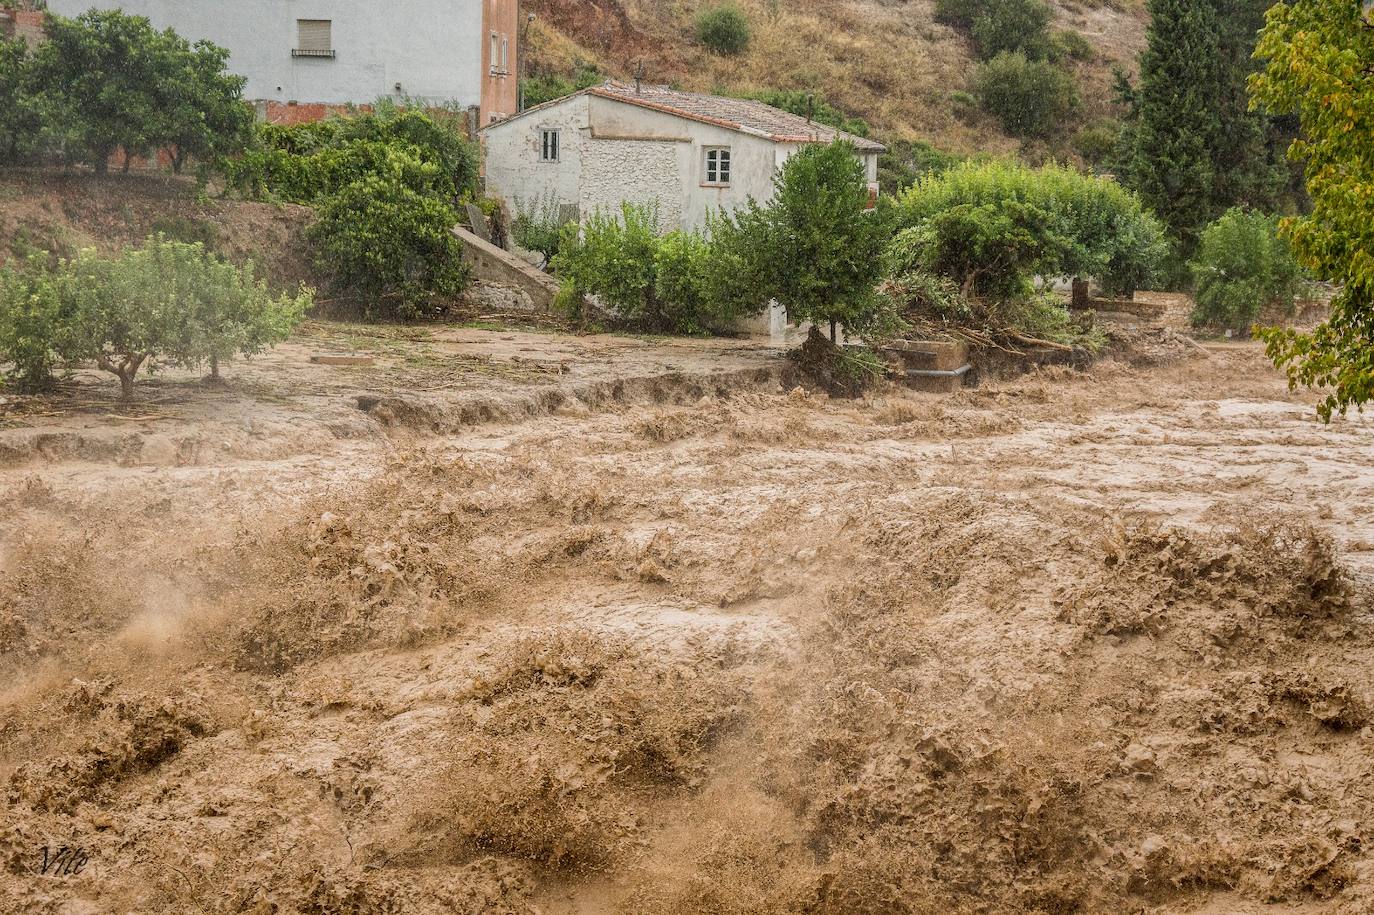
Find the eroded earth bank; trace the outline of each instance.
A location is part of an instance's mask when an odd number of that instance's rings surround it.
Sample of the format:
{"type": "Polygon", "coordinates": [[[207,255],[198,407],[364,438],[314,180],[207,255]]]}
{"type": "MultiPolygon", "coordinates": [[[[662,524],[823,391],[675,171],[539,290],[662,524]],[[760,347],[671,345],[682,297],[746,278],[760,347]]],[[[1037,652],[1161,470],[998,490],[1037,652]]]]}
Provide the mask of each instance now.
{"type": "Polygon", "coordinates": [[[318,435],[256,376],[225,395],[223,410],[182,403],[52,431],[39,415],[1,433],[13,447],[0,475],[0,785],[0,909],[15,912],[589,913],[1368,912],[1374,909],[1371,589],[1374,582],[1374,421],[1356,417],[1323,426],[1251,347],[1229,347],[1151,368],[1106,361],[1088,372],[1046,371],[945,397],[893,392],[850,403],[800,391],[740,355],[729,384],[689,383],[541,399],[521,417],[493,409],[454,422],[396,423],[413,397],[352,404],[350,392],[320,389],[319,404],[347,402],[318,435]],[[81,847],[90,860],[78,875],[37,875],[43,848],[81,847]]]}

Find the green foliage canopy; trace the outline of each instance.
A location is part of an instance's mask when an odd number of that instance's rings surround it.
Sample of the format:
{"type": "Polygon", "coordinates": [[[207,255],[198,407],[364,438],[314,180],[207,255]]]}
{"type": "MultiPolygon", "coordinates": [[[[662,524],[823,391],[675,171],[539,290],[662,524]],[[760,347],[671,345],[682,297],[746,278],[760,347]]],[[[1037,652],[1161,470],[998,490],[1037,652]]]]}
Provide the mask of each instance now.
{"type": "Polygon", "coordinates": [[[1209,226],[1202,234],[1196,258],[1190,266],[1194,276],[1196,305],[1192,318],[1197,325],[1218,325],[1242,332],[1248,331],[1264,306],[1277,306],[1290,313],[1302,278],[1302,272],[1285,240],[1278,237],[1278,218],[1234,207],[1209,226]]]}
{"type": "Polygon", "coordinates": [[[1000,53],[979,67],[974,78],[974,88],[984,110],[996,117],[1008,133],[1021,137],[1045,137],[1055,132],[1079,107],[1079,96],[1072,78],[1053,64],[1044,61],[1028,59],[1026,55],[1018,51],[1000,53]]]}
{"type": "Polygon", "coordinates": [[[1361,21],[1361,6],[1339,0],[1310,0],[1300,3],[1279,2],[1270,10],[1255,53],[1268,61],[1265,70],[1250,81],[1255,100],[1274,113],[1297,113],[1301,123],[1301,138],[1292,144],[1289,157],[1306,163],[1307,187],[1313,204],[1311,215],[1286,221],[1283,229],[1299,261],[1315,276],[1340,285],[1329,319],[1309,333],[1273,328],[1262,333],[1269,355],[1286,370],[1291,384],[1328,386],[1331,390],[1317,407],[1322,418],[1363,405],[1374,395],[1374,221],[1369,218],[1374,205],[1374,85],[1368,75],[1374,64],[1374,31],[1361,21]]]}
{"type": "Polygon", "coordinates": [[[1098,278],[1109,290],[1126,293],[1150,278],[1167,252],[1162,225],[1143,209],[1138,198],[1112,181],[1087,176],[1060,165],[1033,169],[1005,161],[965,164],[918,181],[899,198],[899,217],[904,227],[888,249],[886,266],[891,276],[919,269],[953,278],[966,296],[1006,298],[1028,295],[1033,276],[1078,276],[1098,278]]]}
{"type": "Polygon", "coordinates": [[[174,164],[179,168],[188,157],[230,153],[243,146],[252,117],[242,100],[243,78],[224,73],[229,52],[205,41],[192,45],[172,30],[156,31],[145,17],[94,9],[73,19],[49,14],[46,21],[47,40],[39,46],[32,59],[32,85],[42,88],[49,138],[70,159],[87,163],[103,174],[113,153],[120,148],[135,154],[166,146],[175,148],[174,164]]]}
{"type": "Polygon", "coordinates": [[[696,19],[695,28],[698,41],[714,53],[727,56],[738,55],[747,49],[751,38],[751,30],[747,17],[737,5],[728,1],[702,11],[696,19]]]}

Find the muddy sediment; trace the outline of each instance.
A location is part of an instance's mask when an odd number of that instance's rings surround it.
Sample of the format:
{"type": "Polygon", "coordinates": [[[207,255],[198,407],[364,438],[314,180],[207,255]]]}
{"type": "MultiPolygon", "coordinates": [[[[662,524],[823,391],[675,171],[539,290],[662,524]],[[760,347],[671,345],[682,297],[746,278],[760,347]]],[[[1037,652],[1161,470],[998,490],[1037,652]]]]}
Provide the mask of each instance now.
{"type": "MultiPolygon", "coordinates": [[[[1374,543],[1374,425],[1358,417],[1323,426],[1252,348],[1149,366],[1054,367],[946,397],[889,392],[836,402],[738,366],[713,380],[690,371],[620,387],[592,378],[561,402],[551,387],[485,406],[404,390],[345,408],[384,440],[321,438],[318,449],[262,459],[209,448],[179,467],[120,466],[57,450],[0,472],[0,671],[7,686],[0,710],[0,910],[20,912],[456,912],[533,913],[1366,912],[1374,901],[1370,733],[1374,543]],[[77,874],[34,874],[44,848],[79,847],[89,861],[77,874]]],[[[274,427],[263,422],[262,455],[272,455],[274,427]]]]}

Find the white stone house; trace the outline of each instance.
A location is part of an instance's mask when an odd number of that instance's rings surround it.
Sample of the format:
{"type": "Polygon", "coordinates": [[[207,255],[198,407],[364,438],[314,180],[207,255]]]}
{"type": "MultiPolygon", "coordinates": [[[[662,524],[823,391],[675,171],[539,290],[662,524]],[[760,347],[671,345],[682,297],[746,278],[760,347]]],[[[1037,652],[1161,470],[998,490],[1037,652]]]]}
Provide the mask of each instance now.
{"type": "Polygon", "coordinates": [[[553,196],[561,205],[575,205],[580,215],[619,209],[620,203],[658,204],[661,228],[704,229],[709,211],[737,208],[751,196],[762,203],[772,197],[774,173],[791,155],[808,144],[830,142],[839,136],[854,144],[876,199],[878,158],[883,145],[754,101],[683,92],[660,86],[624,84],[612,81],[530,109],[482,129],[488,192],[510,204],[553,196]]]}

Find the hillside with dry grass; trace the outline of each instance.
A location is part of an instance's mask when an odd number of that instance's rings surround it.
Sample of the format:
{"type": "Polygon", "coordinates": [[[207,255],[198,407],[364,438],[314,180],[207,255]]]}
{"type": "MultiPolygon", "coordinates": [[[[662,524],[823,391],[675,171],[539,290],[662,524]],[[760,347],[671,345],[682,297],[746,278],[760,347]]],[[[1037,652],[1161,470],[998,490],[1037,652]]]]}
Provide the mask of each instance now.
{"type": "Polygon", "coordinates": [[[936,21],[933,0],[739,0],[752,26],[752,42],[738,58],[714,55],[694,39],[693,21],[710,0],[526,0],[525,8],[537,16],[529,31],[530,73],[568,75],[590,65],[611,76],[628,77],[642,60],[644,79],[700,91],[735,93],[772,89],[812,90],[848,113],[865,119],[884,137],[926,141],[955,152],[1022,152],[1033,158],[1073,152],[1073,133],[1112,116],[1112,71],[1115,66],[1133,72],[1144,44],[1148,15],[1143,0],[1078,1],[1048,0],[1055,16],[1052,28],[1079,32],[1092,47],[1091,58],[1067,63],[1082,92],[1083,108],[1059,138],[1027,145],[1003,133],[996,121],[979,110],[968,92],[977,61],[969,35],[936,21]]]}

